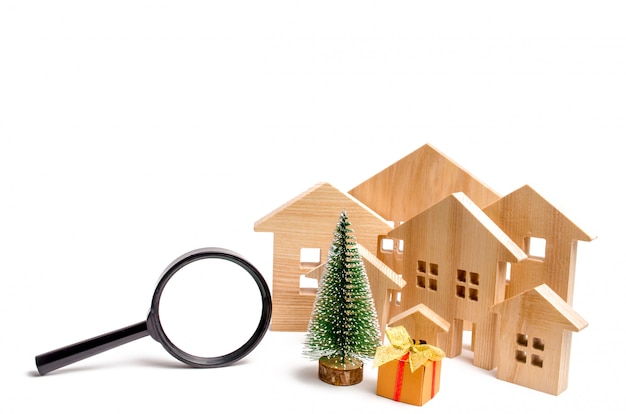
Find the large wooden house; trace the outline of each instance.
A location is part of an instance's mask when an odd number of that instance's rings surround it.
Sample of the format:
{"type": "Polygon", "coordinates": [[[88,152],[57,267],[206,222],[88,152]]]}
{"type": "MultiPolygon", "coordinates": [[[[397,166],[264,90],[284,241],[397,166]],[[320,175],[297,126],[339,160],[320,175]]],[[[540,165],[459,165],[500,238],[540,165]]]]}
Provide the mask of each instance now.
{"type": "Polygon", "coordinates": [[[495,343],[497,318],[490,310],[491,306],[504,300],[507,263],[516,263],[527,258],[524,253],[481,209],[462,193],[454,193],[388,233],[388,237],[403,242],[404,249],[395,253],[402,256],[402,274],[408,285],[402,290],[401,300],[396,306],[398,313],[421,303],[426,305],[450,323],[450,331],[439,344],[449,357],[457,356],[462,352],[463,333],[465,321],[471,323],[474,329],[474,365],[490,370],[495,367],[495,343]]]}

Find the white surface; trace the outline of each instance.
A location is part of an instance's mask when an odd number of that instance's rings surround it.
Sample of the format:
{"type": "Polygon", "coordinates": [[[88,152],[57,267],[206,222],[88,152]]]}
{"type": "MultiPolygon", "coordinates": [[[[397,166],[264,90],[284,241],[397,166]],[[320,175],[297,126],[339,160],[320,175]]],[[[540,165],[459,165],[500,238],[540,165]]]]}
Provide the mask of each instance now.
{"type": "Polygon", "coordinates": [[[316,365],[300,356],[303,334],[269,332],[257,349],[237,366],[216,370],[184,369],[149,337],[42,377],[35,375],[34,355],[143,320],[157,279],[169,262],[190,249],[213,245],[230,248],[249,258],[272,283],[272,235],[253,232],[254,222],[319,181],[327,181],[345,192],[428,141],[502,195],[528,182],[598,239],[580,244],[574,306],[591,325],[573,336],[569,389],[558,398],[496,380],[495,374],[472,367],[469,354],[444,362],[440,394],[421,409],[431,412],[515,412],[582,411],[623,412],[624,344],[621,331],[624,299],[623,140],[626,129],[626,39],[621,2],[524,2],[514,6],[499,2],[312,2],[304,7],[291,1],[237,2],[45,2],[4,1],[0,7],[0,333],[1,383],[0,412],[196,412],[270,409],[275,413],[338,412],[345,409],[392,413],[418,409],[375,396],[375,370],[367,366],[364,383],[348,388],[331,387],[316,380],[316,365]]]}

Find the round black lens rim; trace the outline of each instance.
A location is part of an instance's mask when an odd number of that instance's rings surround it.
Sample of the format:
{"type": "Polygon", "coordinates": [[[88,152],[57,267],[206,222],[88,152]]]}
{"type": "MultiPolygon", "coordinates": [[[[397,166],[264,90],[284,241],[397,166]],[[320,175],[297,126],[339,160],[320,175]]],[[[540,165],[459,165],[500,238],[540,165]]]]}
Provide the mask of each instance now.
{"type": "Polygon", "coordinates": [[[210,247],[193,250],[181,256],[172,262],[165,270],[161,276],[154,293],[150,310],[147,320],[148,332],[156,340],[173,356],[180,361],[197,368],[216,368],[233,364],[247,355],[259,344],[269,327],[272,311],[272,302],[269,288],[261,273],[248,261],[239,254],[227,249],[216,247],[210,247]],[[227,354],[213,357],[201,357],[190,354],[179,348],[168,338],[161,324],[159,317],[159,308],[161,296],[165,287],[169,281],[180,269],[193,262],[209,258],[213,258],[231,261],[246,270],[254,280],[261,294],[262,304],[261,316],[255,332],[244,344],[237,349],[227,354]]]}

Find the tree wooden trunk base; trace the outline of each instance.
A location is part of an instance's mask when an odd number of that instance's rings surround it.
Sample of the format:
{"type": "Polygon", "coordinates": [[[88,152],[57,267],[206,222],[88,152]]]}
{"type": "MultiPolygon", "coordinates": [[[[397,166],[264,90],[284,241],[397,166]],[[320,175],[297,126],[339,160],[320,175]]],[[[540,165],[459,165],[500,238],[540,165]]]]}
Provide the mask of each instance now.
{"type": "Polygon", "coordinates": [[[363,379],[363,362],[358,360],[342,363],[339,359],[323,357],[319,359],[319,379],[331,385],[341,386],[354,385],[360,383],[363,379]]]}

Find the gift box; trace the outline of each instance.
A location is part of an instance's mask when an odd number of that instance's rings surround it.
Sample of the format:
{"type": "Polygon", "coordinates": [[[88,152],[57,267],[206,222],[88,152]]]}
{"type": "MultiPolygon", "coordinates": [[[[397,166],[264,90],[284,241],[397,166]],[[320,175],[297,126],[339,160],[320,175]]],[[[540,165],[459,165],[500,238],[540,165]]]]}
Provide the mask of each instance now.
{"type": "Polygon", "coordinates": [[[385,333],[390,340],[391,344],[377,348],[373,366],[378,366],[378,376],[376,393],[381,396],[405,403],[421,406],[434,397],[439,391],[441,368],[441,362],[445,354],[439,348],[426,344],[415,344],[404,327],[390,327],[385,333]]]}

